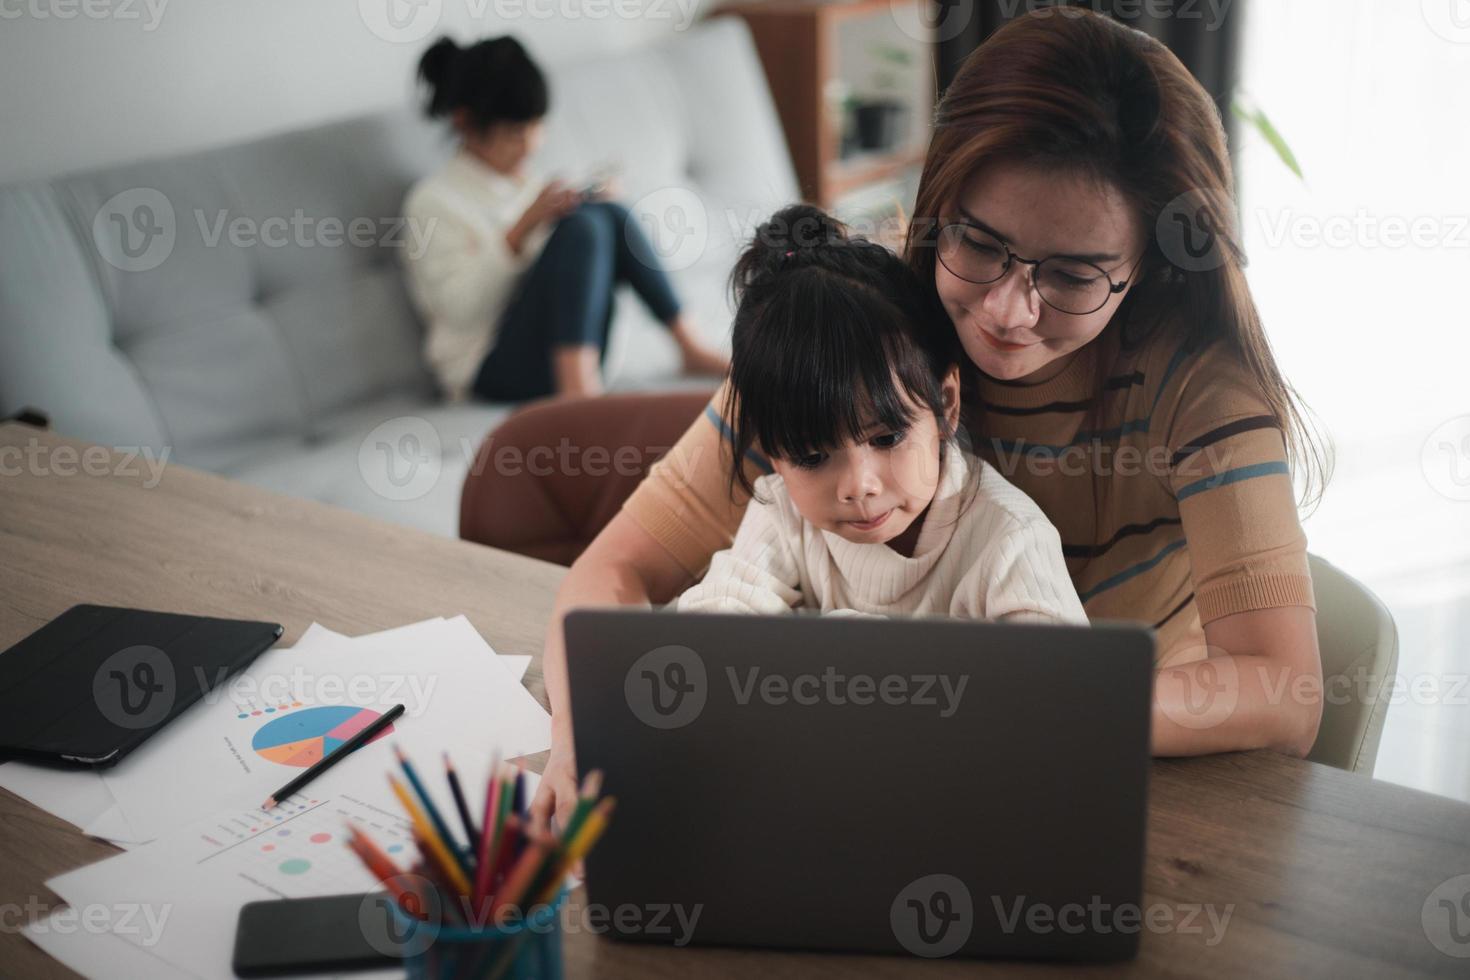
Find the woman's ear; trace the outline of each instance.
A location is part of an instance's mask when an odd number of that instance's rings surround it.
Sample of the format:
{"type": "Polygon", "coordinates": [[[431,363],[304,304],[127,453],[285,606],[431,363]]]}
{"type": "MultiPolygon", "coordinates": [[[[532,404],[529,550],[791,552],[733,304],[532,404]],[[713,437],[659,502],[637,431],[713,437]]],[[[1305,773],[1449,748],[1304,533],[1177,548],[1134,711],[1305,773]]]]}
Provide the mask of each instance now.
{"type": "Polygon", "coordinates": [[[958,428],[961,408],[961,400],[960,369],[958,363],[950,366],[941,383],[941,398],[948,429],[952,432],[958,428]]]}

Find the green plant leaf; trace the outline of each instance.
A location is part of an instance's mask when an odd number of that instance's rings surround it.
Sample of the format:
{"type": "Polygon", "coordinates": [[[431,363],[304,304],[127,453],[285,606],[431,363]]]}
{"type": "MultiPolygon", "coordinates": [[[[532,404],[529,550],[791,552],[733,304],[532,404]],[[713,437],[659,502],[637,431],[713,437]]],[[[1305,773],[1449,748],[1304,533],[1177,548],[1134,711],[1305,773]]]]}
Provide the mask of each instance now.
{"type": "Polygon", "coordinates": [[[1258,107],[1246,104],[1242,97],[1238,95],[1232,100],[1231,107],[1232,113],[1253,127],[1270,145],[1281,160],[1297,177],[1305,182],[1304,174],[1291,148],[1263,110],[1258,107]]]}

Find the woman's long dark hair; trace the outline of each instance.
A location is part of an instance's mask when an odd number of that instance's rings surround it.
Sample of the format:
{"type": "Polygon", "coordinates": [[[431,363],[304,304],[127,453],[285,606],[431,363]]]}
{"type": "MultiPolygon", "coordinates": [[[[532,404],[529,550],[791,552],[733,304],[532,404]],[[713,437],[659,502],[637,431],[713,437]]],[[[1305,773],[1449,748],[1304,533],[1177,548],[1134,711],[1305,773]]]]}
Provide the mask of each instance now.
{"type": "Polygon", "coordinates": [[[901,259],[886,247],[849,234],[845,225],[817,207],[800,203],[782,209],[761,225],[731,271],[730,284],[737,311],[733,323],[731,371],[723,417],[732,425],[730,483],[754,495],[753,484],[739,463],[754,448],[780,459],[795,459],[861,438],[872,423],[905,430],[916,420],[903,397],[934,414],[940,426],[941,458],[953,433],[946,421],[941,386],[946,373],[963,358],[957,339],[932,289],[926,288],[901,259]]]}
{"type": "MultiPolygon", "coordinates": [[[[1220,342],[1247,368],[1279,423],[1294,472],[1302,478],[1303,503],[1318,501],[1330,473],[1330,451],[1320,441],[1296,392],[1279,371],[1245,278],[1243,253],[1236,232],[1233,177],[1218,107],[1180,61],[1159,41],[1084,8],[1052,7],[1019,17],[1003,26],[968,57],[938,105],[916,200],[904,250],[906,259],[923,282],[935,282],[935,230],[953,208],[972,175],[997,160],[1081,174],[1116,188],[1135,211],[1149,242],[1134,285],[1105,330],[1121,331],[1121,349],[1130,349],[1162,329],[1179,336],[1186,349],[1199,350],[1220,342]],[[1189,271],[1167,260],[1158,236],[1161,215],[1185,205],[1196,226],[1213,230],[1220,253],[1217,267],[1189,271]]],[[[1113,365],[1099,362],[1086,428],[1098,431],[1104,385],[1113,365]]],[[[979,404],[968,406],[967,420],[982,426],[979,404]]]]}

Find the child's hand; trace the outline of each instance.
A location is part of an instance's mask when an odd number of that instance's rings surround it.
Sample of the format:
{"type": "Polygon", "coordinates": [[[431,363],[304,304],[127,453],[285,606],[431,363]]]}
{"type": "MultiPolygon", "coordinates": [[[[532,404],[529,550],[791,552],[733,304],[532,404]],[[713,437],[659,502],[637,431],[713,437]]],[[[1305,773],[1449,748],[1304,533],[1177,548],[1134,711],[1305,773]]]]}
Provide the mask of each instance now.
{"type": "Polygon", "coordinates": [[[831,617],[856,618],[865,618],[885,619],[890,618],[883,614],[872,613],[846,608],[839,608],[823,613],[824,616],[831,617]]]}

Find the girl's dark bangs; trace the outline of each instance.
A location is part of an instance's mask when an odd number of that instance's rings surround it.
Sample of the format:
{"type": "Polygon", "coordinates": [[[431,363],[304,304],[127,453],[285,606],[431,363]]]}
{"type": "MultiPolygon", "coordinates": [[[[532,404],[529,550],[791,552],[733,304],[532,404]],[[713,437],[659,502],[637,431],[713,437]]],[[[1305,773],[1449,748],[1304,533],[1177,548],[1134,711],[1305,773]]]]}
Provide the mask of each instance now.
{"type": "Polygon", "coordinates": [[[905,330],[889,322],[896,312],[844,284],[843,288],[814,294],[809,308],[792,308],[779,317],[794,327],[781,332],[784,342],[759,345],[759,363],[749,363],[740,380],[742,415],[748,415],[747,405],[780,407],[745,418],[762,450],[778,458],[793,459],[859,440],[874,425],[889,429],[906,428],[913,420],[902,389],[909,388],[909,397],[921,404],[929,401],[925,376],[929,371],[924,355],[908,338],[905,330]]]}

